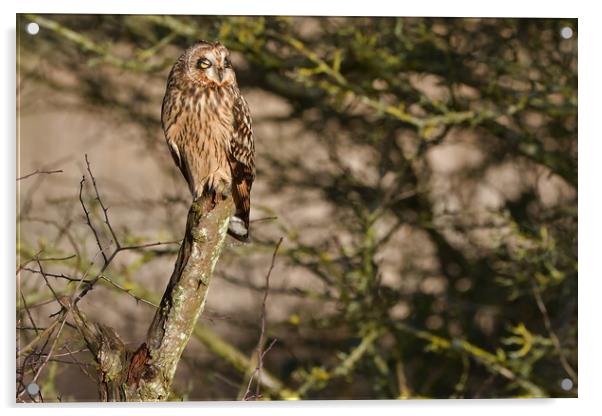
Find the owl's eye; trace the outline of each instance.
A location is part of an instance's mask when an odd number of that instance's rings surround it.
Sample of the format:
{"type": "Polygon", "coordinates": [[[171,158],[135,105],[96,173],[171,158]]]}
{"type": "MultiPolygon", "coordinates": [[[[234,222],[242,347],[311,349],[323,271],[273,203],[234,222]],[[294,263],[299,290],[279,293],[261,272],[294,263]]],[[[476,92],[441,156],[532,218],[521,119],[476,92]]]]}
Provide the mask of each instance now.
{"type": "Polygon", "coordinates": [[[211,62],[208,59],[204,58],[200,58],[198,62],[197,61],[197,66],[201,69],[206,69],[210,67],[211,66],[211,62]]]}
{"type": "Polygon", "coordinates": [[[232,66],[230,61],[227,57],[224,61],[224,67],[227,68],[231,68],[231,66],[232,66]]]}

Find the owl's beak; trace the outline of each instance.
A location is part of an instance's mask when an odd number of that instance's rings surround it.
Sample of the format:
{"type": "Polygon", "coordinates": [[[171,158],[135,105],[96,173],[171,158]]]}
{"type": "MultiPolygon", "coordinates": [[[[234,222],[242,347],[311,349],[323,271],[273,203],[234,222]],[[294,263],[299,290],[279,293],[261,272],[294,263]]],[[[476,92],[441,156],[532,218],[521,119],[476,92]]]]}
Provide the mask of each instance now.
{"type": "Polygon", "coordinates": [[[222,68],[218,68],[217,71],[218,77],[220,84],[223,80],[224,76],[224,69],[222,68]]]}

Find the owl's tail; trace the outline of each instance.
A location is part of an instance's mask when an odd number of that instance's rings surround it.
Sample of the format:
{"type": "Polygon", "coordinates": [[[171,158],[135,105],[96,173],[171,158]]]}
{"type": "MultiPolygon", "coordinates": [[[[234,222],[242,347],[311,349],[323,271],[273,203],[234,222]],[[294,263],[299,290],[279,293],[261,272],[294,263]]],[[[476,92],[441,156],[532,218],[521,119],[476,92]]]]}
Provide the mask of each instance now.
{"type": "Polygon", "coordinates": [[[228,231],[229,234],[236,239],[242,242],[249,242],[249,229],[248,222],[241,218],[235,215],[230,218],[230,221],[228,231]]]}
{"type": "Polygon", "coordinates": [[[242,242],[249,242],[249,223],[250,201],[250,185],[248,181],[244,179],[235,181],[232,194],[236,209],[235,215],[231,217],[228,232],[234,238],[242,242]]]}

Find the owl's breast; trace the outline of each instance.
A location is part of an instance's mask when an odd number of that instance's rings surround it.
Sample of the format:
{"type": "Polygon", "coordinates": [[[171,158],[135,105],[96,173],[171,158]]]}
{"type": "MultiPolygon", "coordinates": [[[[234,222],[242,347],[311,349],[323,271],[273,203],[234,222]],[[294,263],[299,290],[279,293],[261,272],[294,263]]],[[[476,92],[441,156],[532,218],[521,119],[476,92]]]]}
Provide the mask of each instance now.
{"type": "Polygon", "coordinates": [[[210,89],[197,98],[193,118],[197,118],[198,132],[197,130],[198,138],[203,141],[211,141],[220,146],[226,151],[229,151],[233,128],[232,101],[229,96],[219,89],[210,89]]]}

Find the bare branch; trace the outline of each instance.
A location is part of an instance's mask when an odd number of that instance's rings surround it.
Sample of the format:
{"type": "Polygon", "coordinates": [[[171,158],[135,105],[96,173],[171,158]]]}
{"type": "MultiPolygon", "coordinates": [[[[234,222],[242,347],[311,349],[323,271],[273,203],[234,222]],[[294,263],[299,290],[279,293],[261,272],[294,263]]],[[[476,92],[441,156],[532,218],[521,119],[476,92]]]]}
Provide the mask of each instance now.
{"type": "MultiPolygon", "coordinates": [[[[34,383],[37,381],[43,370],[49,361],[53,353],[56,348],[62,332],[66,322],[66,316],[63,312],[61,316],[56,322],[60,321],[61,323],[51,347],[45,359],[38,369],[34,376],[30,382],[30,383],[34,383]]],[[[27,390],[25,389],[19,393],[19,397],[23,395],[27,390]]]]}
{"type": "Polygon", "coordinates": [[[47,272],[43,272],[40,270],[36,270],[31,268],[25,267],[26,268],[21,269],[35,274],[39,274],[42,275],[43,273],[48,277],[53,277],[58,279],[62,279],[66,280],[70,282],[78,282],[83,281],[81,282],[87,283],[91,281],[89,280],[83,279],[69,276],[61,273],[62,274],[58,274],[47,272]]]}
{"type": "Polygon", "coordinates": [[[541,295],[540,289],[533,277],[531,280],[533,293],[538,307],[543,317],[545,327],[548,333],[560,360],[562,366],[566,372],[575,384],[577,383],[577,374],[576,372],[569,363],[563,351],[558,337],[552,327],[551,321],[545,304],[541,295]]]}
{"type": "Polygon", "coordinates": [[[158,241],[160,242],[148,243],[139,245],[123,246],[119,246],[121,247],[117,250],[119,251],[132,250],[137,250],[145,248],[149,248],[158,246],[167,245],[172,245],[176,244],[180,245],[181,241],[174,241],[162,242],[158,241]]]}
{"type": "Polygon", "coordinates": [[[97,231],[93,225],[90,218],[90,213],[86,207],[83,198],[83,186],[86,179],[84,175],[80,182],[80,186],[79,199],[86,218],[87,225],[91,229],[96,241],[98,247],[104,260],[105,264],[109,261],[105,253],[102,245],[97,231]]]}
{"type": "Polygon", "coordinates": [[[63,170],[52,170],[48,171],[42,170],[35,170],[35,171],[26,175],[20,177],[15,180],[20,181],[36,175],[43,174],[49,174],[63,173],[63,170]]]}
{"type": "Polygon", "coordinates": [[[17,358],[21,357],[26,353],[30,351],[37,343],[47,335],[51,334],[54,329],[60,320],[56,319],[41,333],[40,333],[28,344],[22,348],[17,352],[17,358]]]}
{"type": "Polygon", "coordinates": [[[32,325],[32,327],[35,331],[37,336],[39,334],[39,330],[32,316],[29,308],[27,304],[26,300],[20,287],[18,287],[20,298],[21,296],[21,301],[28,317],[32,325]]]}
{"type": "Polygon", "coordinates": [[[41,263],[39,260],[36,260],[41,274],[42,275],[47,286],[48,287],[58,303],[61,304],[61,300],[57,293],[55,292],[54,288],[50,284],[47,277],[46,273],[45,273],[41,263]]]}
{"type": "Polygon", "coordinates": [[[97,201],[98,201],[103,211],[105,222],[112,236],[114,243],[119,250],[120,244],[116,234],[109,220],[108,215],[108,208],[104,204],[100,196],[96,182],[96,180],[91,170],[90,163],[87,154],[85,154],[85,159],[87,167],[87,170],[91,178],[97,201]]]}
{"type": "MultiPolygon", "coordinates": [[[[261,324],[261,331],[258,346],[258,365],[256,389],[255,396],[260,397],[261,375],[261,371],[263,367],[263,361],[264,353],[262,352],[265,341],[265,335],[267,316],[266,308],[269,291],[270,277],[274,266],[277,253],[280,246],[283,240],[283,237],[281,237],[275,247],[271,262],[270,267],[266,276],[266,282],[265,291],[262,303],[261,324]]],[[[276,340],[275,339],[265,352],[267,352],[272,347],[276,340]]]]}
{"type": "Polygon", "coordinates": [[[281,237],[276,245],[272,256],[271,263],[265,278],[266,281],[264,291],[261,310],[261,322],[260,335],[257,347],[257,365],[250,377],[249,380],[246,391],[243,396],[243,400],[257,399],[261,397],[260,393],[261,383],[261,373],[263,366],[263,359],[265,355],[272,347],[275,343],[276,339],[273,340],[267,349],[263,352],[263,346],[265,342],[265,336],[267,316],[266,309],[269,290],[270,277],[275,264],[275,260],[280,246],[283,241],[283,237],[281,237]],[[249,396],[252,383],[256,375],[257,378],[255,392],[254,396],[249,396]]]}
{"type": "Polygon", "coordinates": [[[105,275],[100,275],[100,278],[104,280],[119,290],[134,298],[137,302],[142,302],[154,307],[155,308],[159,308],[159,306],[152,302],[143,298],[139,297],[132,293],[130,289],[127,289],[117,283],[105,275]]]}

